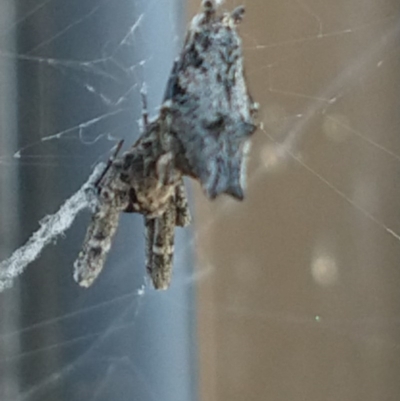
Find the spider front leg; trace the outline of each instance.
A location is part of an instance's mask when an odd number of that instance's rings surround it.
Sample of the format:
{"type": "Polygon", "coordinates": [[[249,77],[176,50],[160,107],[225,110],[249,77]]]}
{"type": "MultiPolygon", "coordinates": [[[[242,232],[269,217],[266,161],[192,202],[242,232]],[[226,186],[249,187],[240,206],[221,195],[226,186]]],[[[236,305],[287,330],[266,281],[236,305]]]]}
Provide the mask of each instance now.
{"type": "Polygon", "coordinates": [[[161,216],[154,218],[145,217],[146,237],[146,268],[156,290],[157,289],[167,289],[170,283],[172,274],[172,266],[174,247],[174,232],[176,220],[176,208],[173,198],[165,211],[161,216]]]}
{"type": "Polygon", "coordinates": [[[77,283],[84,287],[89,287],[101,272],[105,262],[106,257],[110,249],[112,240],[118,227],[119,221],[120,211],[109,204],[97,207],[87,231],[81,252],[79,254],[77,259],[74,264],[74,278],[77,283]]]}
{"type": "Polygon", "coordinates": [[[113,155],[110,157],[105,168],[104,169],[102,173],[96,182],[95,182],[94,186],[97,190],[100,186],[101,182],[111,167],[113,162],[116,158],[118,154],[121,149],[124,142],[124,140],[120,140],[117,144],[113,155]]]}
{"type": "Polygon", "coordinates": [[[77,283],[84,287],[89,287],[98,276],[102,270],[114,236],[118,227],[120,214],[128,205],[129,199],[128,193],[129,187],[119,179],[119,166],[112,164],[105,179],[100,183],[98,201],[84,240],[83,246],[74,265],[74,278],[77,283]]]}

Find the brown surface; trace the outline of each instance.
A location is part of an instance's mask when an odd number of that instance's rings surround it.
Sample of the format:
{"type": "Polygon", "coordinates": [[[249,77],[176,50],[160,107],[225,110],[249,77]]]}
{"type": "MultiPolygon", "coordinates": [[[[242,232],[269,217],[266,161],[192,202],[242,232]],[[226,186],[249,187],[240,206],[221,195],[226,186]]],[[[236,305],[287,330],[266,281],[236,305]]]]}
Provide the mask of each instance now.
{"type": "MultiPolygon", "coordinates": [[[[241,30],[245,40],[247,72],[254,97],[261,105],[260,121],[264,128],[256,133],[250,161],[248,195],[244,204],[225,199],[209,204],[199,192],[197,199],[198,282],[200,357],[200,378],[202,401],[271,400],[293,401],[350,400],[375,401],[400,399],[400,240],[391,232],[400,233],[399,179],[400,175],[400,106],[399,26],[400,3],[396,1],[361,0],[319,1],[312,0],[284,1],[246,0],[247,16],[241,30]]],[[[239,2],[227,1],[225,5],[229,10],[239,2]]]]}

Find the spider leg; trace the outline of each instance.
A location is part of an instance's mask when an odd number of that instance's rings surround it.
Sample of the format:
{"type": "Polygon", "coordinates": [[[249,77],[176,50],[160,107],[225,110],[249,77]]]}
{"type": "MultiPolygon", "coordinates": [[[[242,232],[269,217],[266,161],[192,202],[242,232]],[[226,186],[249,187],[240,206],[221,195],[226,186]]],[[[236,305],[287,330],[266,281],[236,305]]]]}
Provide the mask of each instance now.
{"type": "Polygon", "coordinates": [[[147,96],[147,88],[145,84],[143,84],[140,93],[141,97],[142,111],[142,117],[143,127],[144,131],[146,131],[148,127],[149,123],[148,118],[147,96]]]}
{"type": "Polygon", "coordinates": [[[152,269],[153,257],[152,259],[153,254],[153,250],[154,238],[156,222],[156,218],[149,218],[145,216],[144,221],[145,219],[145,235],[146,245],[145,250],[146,268],[151,276],[150,272],[152,269]]]}
{"type": "Polygon", "coordinates": [[[114,236],[118,227],[120,213],[128,206],[129,200],[129,186],[119,179],[120,173],[119,169],[116,164],[112,164],[110,172],[102,183],[99,189],[98,202],[87,230],[82,249],[77,259],[74,264],[74,279],[80,285],[84,287],[89,287],[98,276],[102,270],[114,236]]]}
{"type": "Polygon", "coordinates": [[[97,207],[87,230],[82,249],[77,259],[74,264],[74,280],[80,285],[84,287],[89,287],[101,272],[105,262],[106,257],[110,249],[112,241],[118,226],[120,213],[121,212],[110,204],[104,204],[97,207]]]}
{"type": "Polygon", "coordinates": [[[182,178],[179,183],[175,189],[175,197],[176,219],[176,223],[175,221],[176,226],[185,227],[189,225],[191,221],[191,216],[185,189],[182,178]]]}
{"type": "Polygon", "coordinates": [[[169,79],[167,83],[166,90],[165,90],[163,102],[165,102],[173,98],[173,97],[176,93],[178,89],[177,87],[178,83],[178,77],[179,65],[178,60],[175,60],[173,66],[169,79]]]}
{"type": "Polygon", "coordinates": [[[112,164],[119,152],[123,144],[124,140],[120,140],[117,145],[115,150],[113,156],[110,157],[104,170],[96,182],[95,181],[94,187],[98,189],[104,177],[110,168],[112,164]]]}
{"type": "Polygon", "coordinates": [[[202,3],[202,7],[207,18],[209,18],[214,15],[216,11],[216,7],[215,0],[203,0],[202,3]]]}
{"type": "Polygon", "coordinates": [[[145,217],[146,235],[147,242],[146,249],[146,269],[156,289],[167,289],[170,283],[172,274],[172,264],[174,248],[174,231],[176,219],[176,209],[172,198],[170,205],[162,215],[152,219],[145,217]]]}

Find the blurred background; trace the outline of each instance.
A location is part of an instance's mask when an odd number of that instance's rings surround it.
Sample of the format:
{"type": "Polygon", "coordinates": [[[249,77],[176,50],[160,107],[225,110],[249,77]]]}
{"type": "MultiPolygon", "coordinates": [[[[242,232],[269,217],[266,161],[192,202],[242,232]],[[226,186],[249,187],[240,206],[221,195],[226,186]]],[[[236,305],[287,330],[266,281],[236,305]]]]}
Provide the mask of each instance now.
{"type": "MultiPolygon", "coordinates": [[[[189,229],[177,231],[173,286],[166,292],[154,292],[145,278],[143,225],[140,216],[124,215],[104,272],[90,289],[79,288],[72,280],[72,265],[81,245],[90,214],[84,212],[61,240],[46,249],[9,290],[0,294],[0,400],[201,400],[354,401],[398,400],[400,396],[400,268],[400,217],[398,212],[400,159],[399,3],[393,0],[338,0],[250,1],[226,0],[222,7],[228,10],[244,3],[247,15],[240,29],[243,40],[247,79],[254,99],[260,103],[259,126],[249,159],[247,198],[241,203],[224,197],[212,202],[207,201],[196,183],[189,183],[194,223],[189,229]]],[[[140,88],[146,83],[151,114],[159,107],[173,58],[179,53],[188,20],[200,10],[199,1],[161,0],[16,1],[3,0],[0,7],[0,259],[5,259],[31,236],[41,218],[53,212],[84,183],[96,162],[107,159],[113,146],[123,137],[129,146],[137,138],[140,113],[140,88]]]]}
{"type": "MultiPolygon", "coordinates": [[[[355,0],[331,1],[321,0],[269,1],[246,1],[246,17],[241,28],[244,40],[245,60],[251,93],[261,105],[259,121],[261,126],[254,138],[249,166],[247,199],[241,204],[225,198],[211,204],[196,192],[198,262],[202,275],[198,282],[200,381],[201,399],[211,401],[228,400],[364,400],[395,400],[400,398],[399,370],[400,366],[400,242],[399,181],[400,173],[400,78],[399,74],[400,4],[395,1],[355,0]]],[[[197,9],[197,1],[192,1],[192,13],[197,9]]],[[[240,3],[226,2],[227,7],[240,3]]]]}

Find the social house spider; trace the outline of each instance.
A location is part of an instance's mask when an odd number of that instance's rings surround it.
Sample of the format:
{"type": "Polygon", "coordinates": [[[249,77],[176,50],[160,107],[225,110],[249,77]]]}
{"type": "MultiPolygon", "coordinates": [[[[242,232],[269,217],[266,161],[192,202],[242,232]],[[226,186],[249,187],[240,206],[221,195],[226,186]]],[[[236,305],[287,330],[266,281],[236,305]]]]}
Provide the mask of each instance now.
{"type": "Polygon", "coordinates": [[[206,195],[212,199],[223,193],[240,200],[244,198],[244,164],[250,137],[256,129],[254,119],[257,108],[248,91],[244,74],[241,40],[236,28],[244,16],[244,7],[238,7],[230,13],[218,13],[216,2],[202,0],[202,13],[194,17],[189,27],[182,51],[174,64],[165,93],[164,101],[156,118],[149,122],[144,99],[143,129],[140,137],[127,152],[111,161],[94,187],[96,206],[80,253],[74,265],[74,278],[82,286],[89,287],[102,270],[116,230],[121,212],[136,212],[144,215],[146,234],[146,269],[156,289],[166,289],[171,281],[175,226],[184,227],[190,223],[190,215],[182,176],[189,176],[199,181],[206,195]]]}

